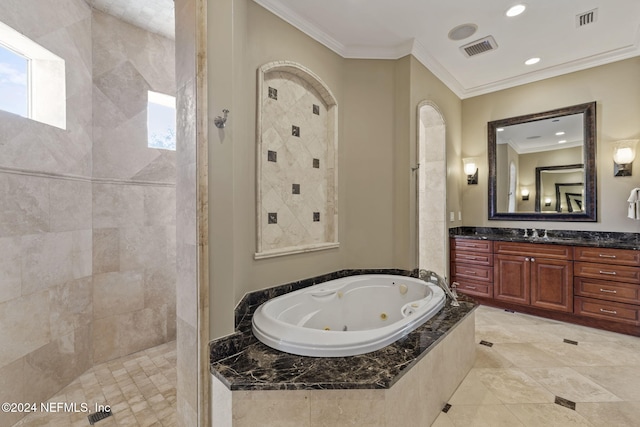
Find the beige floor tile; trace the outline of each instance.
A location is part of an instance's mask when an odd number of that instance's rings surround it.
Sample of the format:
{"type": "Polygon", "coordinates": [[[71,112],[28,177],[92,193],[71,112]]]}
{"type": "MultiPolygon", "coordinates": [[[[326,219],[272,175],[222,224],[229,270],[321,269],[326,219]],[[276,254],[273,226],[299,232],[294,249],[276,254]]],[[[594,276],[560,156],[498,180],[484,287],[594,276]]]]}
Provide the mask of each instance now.
{"type": "Polygon", "coordinates": [[[621,399],[627,401],[633,401],[640,402],[640,369],[635,366],[628,367],[620,366],[601,366],[599,367],[578,367],[574,368],[577,372],[593,381],[621,399]]]}
{"type": "Polygon", "coordinates": [[[621,399],[588,378],[582,375],[572,368],[563,367],[561,368],[528,368],[524,370],[529,376],[539,383],[556,396],[576,402],[594,402],[617,401],[621,399]]]}
{"type": "Polygon", "coordinates": [[[563,366],[575,367],[576,366],[607,366],[609,362],[605,358],[586,350],[583,344],[573,345],[575,344],[561,343],[533,343],[532,345],[538,349],[550,355],[559,360],[563,360],[563,366]]]}
{"type": "Polygon", "coordinates": [[[494,351],[512,362],[513,366],[522,368],[531,367],[553,367],[566,366],[566,363],[561,359],[556,358],[546,352],[541,350],[530,343],[498,343],[493,346],[494,351]]]}
{"type": "Polygon", "coordinates": [[[495,405],[503,403],[498,398],[485,387],[478,375],[476,369],[472,369],[449,400],[448,403],[452,405],[495,405]]]}
{"type": "Polygon", "coordinates": [[[594,403],[580,403],[576,405],[576,411],[595,426],[603,426],[630,427],[639,425],[640,415],[640,402],[598,402],[594,403]]]}
{"type": "Polygon", "coordinates": [[[457,405],[451,407],[447,414],[446,414],[456,427],[514,427],[525,426],[503,405],[457,405]]]}
{"type": "Polygon", "coordinates": [[[554,395],[521,370],[513,368],[501,369],[492,369],[485,368],[476,370],[481,381],[485,387],[503,403],[549,403],[554,401],[555,397],[554,395]]]}
{"type": "Polygon", "coordinates": [[[436,419],[432,425],[430,426],[433,427],[455,427],[454,423],[453,422],[446,413],[441,413],[436,419]]]}
{"type": "Polygon", "coordinates": [[[504,357],[492,347],[488,347],[484,345],[476,345],[476,358],[474,362],[473,368],[508,368],[513,366],[513,363],[504,357]]]}
{"type": "Polygon", "coordinates": [[[531,427],[588,427],[593,426],[584,417],[575,411],[553,403],[551,404],[526,404],[506,405],[507,409],[517,417],[524,426],[531,427]]]}

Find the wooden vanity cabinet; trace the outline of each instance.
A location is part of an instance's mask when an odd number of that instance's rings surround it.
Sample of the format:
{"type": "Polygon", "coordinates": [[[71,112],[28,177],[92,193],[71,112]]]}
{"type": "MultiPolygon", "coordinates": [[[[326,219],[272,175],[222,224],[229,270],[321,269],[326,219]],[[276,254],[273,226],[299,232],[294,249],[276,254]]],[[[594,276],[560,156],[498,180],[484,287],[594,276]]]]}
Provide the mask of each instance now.
{"type": "Polygon", "coordinates": [[[606,248],[574,247],[575,267],[574,288],[575,300],[575,314],[600,319],[635,325],[640,325],[640,251],[606,248]]]}
{"type": "Polygon", "coordinates": [[[573,267],[571,247],[564,246],[506,242],[495,242],[494,249],[494,300],[526,305],[552,310],[567,312],[573,312],[573,267]]]}
{"type": "Polygon", "coordinates": [[[640,250],[557,245],[539,241],[535,243],[474,239],[456,237],[451,239],[451,278],[458,283],[458,290],[475,298],[480,302],[490,305],[603,329],[640,336],[640,250]]]}
{"type": "Polygon", "coordinates": [[[451,239],[451,270],[452,282],[457,282],[457,290],[465,294],[482,297],[492,297],[493,293],[493,242],[487,240],[465,239],[451,239]]]}

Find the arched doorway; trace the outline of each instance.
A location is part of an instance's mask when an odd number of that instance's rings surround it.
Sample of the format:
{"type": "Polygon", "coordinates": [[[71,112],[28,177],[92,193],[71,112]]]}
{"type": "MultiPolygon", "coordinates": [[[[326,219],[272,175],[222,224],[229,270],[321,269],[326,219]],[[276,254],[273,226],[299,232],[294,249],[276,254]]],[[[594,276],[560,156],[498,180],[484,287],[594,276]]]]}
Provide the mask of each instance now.
{"type": "Polygon", "coordinates": [[[423,101],[418,104],[417,119],[418,145],[417,149],[419,166],[417,170],[417,229],[418,267],[430,270],[447,277],[447,234],[446,211],[446,155],[445,122],[443,116],[436,105],[430,101],[423,101]]]}

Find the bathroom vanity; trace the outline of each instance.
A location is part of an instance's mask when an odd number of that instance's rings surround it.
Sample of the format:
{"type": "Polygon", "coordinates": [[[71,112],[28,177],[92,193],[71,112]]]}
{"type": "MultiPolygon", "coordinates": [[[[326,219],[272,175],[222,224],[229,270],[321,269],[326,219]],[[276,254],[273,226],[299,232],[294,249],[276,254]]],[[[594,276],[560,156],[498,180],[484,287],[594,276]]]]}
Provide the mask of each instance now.
{"type": "Polygon", "coordinates": [[[633,335],[640,336],[640,237],[632,233],[612,233],[569,231],[550,231],[547,238],[526,238],[522,229],[459,227],[450,230],[451,265],[450,270],[451,282],[456,282],[458,291],[473,297],[481,303],[555,319],[633,335]]]}

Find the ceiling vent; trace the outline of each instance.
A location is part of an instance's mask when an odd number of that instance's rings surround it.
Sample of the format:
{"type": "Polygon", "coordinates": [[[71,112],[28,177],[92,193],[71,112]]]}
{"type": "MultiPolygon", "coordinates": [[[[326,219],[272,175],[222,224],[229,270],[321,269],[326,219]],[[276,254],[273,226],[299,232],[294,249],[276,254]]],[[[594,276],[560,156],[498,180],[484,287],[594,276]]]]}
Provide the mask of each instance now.
{"type": "Polygon", "coordinates": [[[474,56],[488,51],[495,50],[498,46],[493,37],[488,35],[487,37],[477,40],[461,47],[460,48],[464,54],[468,57],[474,56]]]}
{"type": "Polygon", "coordinates": [[[597,8],[592,10],[576,15],[576,27],[579,28],[593,23],[597,21],[597,13],[598,9],[597,8]]]}

